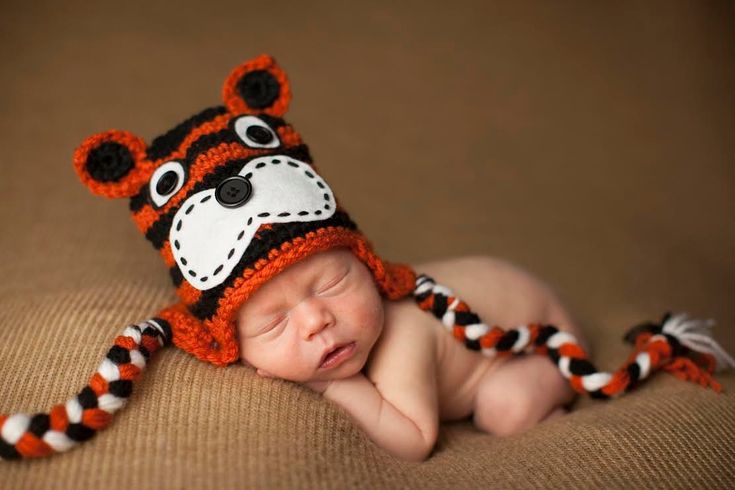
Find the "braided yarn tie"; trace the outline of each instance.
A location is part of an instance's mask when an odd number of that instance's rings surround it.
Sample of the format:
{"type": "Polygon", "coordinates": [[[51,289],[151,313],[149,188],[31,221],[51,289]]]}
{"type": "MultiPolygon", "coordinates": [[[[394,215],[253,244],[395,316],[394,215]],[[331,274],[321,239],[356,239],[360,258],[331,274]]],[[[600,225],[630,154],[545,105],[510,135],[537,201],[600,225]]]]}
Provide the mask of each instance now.
{"type": "Polygon", "coordinates": [[[686,318],[684,314],[672,316],[667,313],[659,324],[647,323],[634,327],[626,336],[627,340],[635,342],[635,350],[621,368],[611,373],[599,371],[589,360],[588,356],[572,334],[559,330],[556,326],[533,323],[506,330],[496,326],[488,327],[469,307],[449,289],[437,283],[424,273],[416,277],[414,297],[420,308],[431,313],[439,319],[455,339],[461,342],[470,350],[480,351],[484,356],[513,355],[529,352],[548,355],[576,392],[600,399],[614,398],[630,390],[656,370],[664,369],[680,379],[693,381],[720,392],[723,387],[711,377],[716,368],[735,367],[735,361],[712,339],[707,330],[714,322],[686,318]],[[698,354],[698,364],[684,355],[688,353],[698,354]]]}
{"type": "Polygon", "coordinates": [[[96,432],[108,426],[114,413],[124,406],[132,392],[133,384],[140,376],[150,358],[160,347],[170,344],[172,336],[170,325],[165,320],[153,318],[135,325],[128,326],[114,341],[105,358],[84,388],[64,404],[55,405],[49,413],[0,415],[0,459],[37,458],[69,450],[80,442],[90,439],[96,432]]]}

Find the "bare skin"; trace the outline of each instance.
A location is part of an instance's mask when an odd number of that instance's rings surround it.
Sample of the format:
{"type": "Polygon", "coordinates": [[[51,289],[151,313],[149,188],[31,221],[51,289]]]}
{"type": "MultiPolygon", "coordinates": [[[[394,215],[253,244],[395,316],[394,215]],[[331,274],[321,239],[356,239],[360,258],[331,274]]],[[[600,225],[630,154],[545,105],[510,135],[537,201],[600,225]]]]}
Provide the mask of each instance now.
{"type": "MultiPolygon", "coordinates": [[[[563,407],[575,397],[572,389],[549,358],[533,355],[508,358],[487,358],[464,347],[446,332],[445,327],[432,315],[419,309],[412,297],[393,302],[380,297],[368,268],[347,250],[337,249],[317,254],[294,264],[259,289],[240,310],[238,324],[242,361],[255,367],[260,376],[285,378],[305,385],[341,406],[376,443],[401,459],[421,461],[428,457],[437,439],[439,422],[472,417],[476,426],[487,433],[504,436],[522,432],[545,420],[565,414],[563,407]],[[322,359],[336,345],[344,344],[350,356],[337,366],[323,366],[322,359]]],[[[549,286],[507,261],[477,255],[412,265],[418,273],[426,273],[468,303],[486,324],[508,328],[533,322],[550,323],[575,335],[584,346],[580,331],[549,286]]]]}

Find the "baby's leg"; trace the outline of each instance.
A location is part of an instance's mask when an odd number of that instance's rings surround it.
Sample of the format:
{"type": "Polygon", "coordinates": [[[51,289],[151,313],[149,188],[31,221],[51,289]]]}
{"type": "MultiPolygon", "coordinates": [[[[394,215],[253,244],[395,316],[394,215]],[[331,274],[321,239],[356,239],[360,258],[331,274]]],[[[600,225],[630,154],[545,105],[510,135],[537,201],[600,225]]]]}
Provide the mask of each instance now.
{"type": "Polygon", "coordinates": [[[550,359],[545,356],[534,354],[527,354],[500,361],[495,369],[490,369],[480,381],[475,399],[473,418],[476,426],[485,431],[500,436],[504,436],[522,432],[548,418],[553,418],[563,414],[562,406],[568,403],[574,398],[575,394],[568,382],[550,359]]]}

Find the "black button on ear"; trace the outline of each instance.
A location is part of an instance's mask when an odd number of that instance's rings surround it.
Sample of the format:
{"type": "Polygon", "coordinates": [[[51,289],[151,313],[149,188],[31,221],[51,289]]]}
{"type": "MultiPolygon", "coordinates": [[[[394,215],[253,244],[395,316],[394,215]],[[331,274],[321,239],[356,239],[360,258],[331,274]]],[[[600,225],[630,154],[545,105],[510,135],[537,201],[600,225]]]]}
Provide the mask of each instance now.
{"type": "Polygon", "coordinates": [[[271,131],[265,127],[253,124],[246,129],[246,135],[254,142],[261,145],[267,145],[273,141],[274,137],[271,131]]]}
{"type": "Polygon", "coordinates": [[[230,208],[238,207],[246,203],[252,195],[252,186],[250,181],[241,176],[235,176],[224,180],[217,187],[215,194],[215,198],[222,206],[230,208]]]}
{"type": "Polygon", "coordinates": [[[279,95],[280,91],[280,85],[277,79],[270,73],[264,70],[256,70],[245,75],[237,84],[237,89],[249,107],[256,109],[261,109],[269,107],[275,102],[279,95]]]}
{"type": "Polygon", "coordinates": [[[159,195],[163,196],[167,195],[173,191],[176,186],[178,182],[179,178],[176,172],[172,171],[166,171],[163,175],[158,181],[156,185],[156,191],[159,195]]]}

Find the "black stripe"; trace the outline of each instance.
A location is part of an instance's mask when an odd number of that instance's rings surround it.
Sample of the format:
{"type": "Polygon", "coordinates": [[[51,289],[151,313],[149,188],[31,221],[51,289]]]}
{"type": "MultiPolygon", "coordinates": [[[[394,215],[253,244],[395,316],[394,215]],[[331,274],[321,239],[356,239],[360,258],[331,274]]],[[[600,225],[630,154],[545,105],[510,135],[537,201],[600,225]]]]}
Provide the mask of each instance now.
{"type": "Polygon", "coordinates": [[[28,431],[33,434],[38,438],[42,438],[45,433],[49,430],[50,426],[50,415],[43,413],[37,413],[31,418],[29,426],[28,431]]]}
{"type": "Polygon", "coordinates": [[[580,359],[570,358],[569,371],[573,374],[579,376],[583,376],[596,373],[598,371],[592,363],[585,359],[580,359]]]}
{"type": "Polygon", "coordinates": [[[110,360],[117,365],[126,364],[131,361],[129,351],[126,349],[117,345],[113,345],[109,350],[106,357],[110,360]]]}
{"type": "Polygon", "coordinates": [[[519,332],[515,329],[511,329],[501,336],[500,340],[498,342],[495,346],[496,350],[501,351],[507,351],[511,349],[519,337],[519,332]]]}
{"type": "Polygon", "coordinates": [[[148,361],[150,357],[150,353],[147,348],[143,345],[139,345],[138,348],[138,349],[141,353],[146,361],[148,361]]]}
{"type": "Polygon", "coordinates": [[[147,158],[151,160],[156,160],[164,158],[177,150],[185,138],[196,128],[204,123],[212,120],[218,116],[227,112],[226,106],[216,106],[204,110],[192,116],[164,134],[155,138],[147,150],[147,158]]]}
{"type": "Polygon", "coordinates": [[[588,392],[591,398],[605,400],[610,398],[611,397],[605,394],[600,390],[596,390],[592,392],[588,392]]]}
{"type": "Polygon", "coordinates": [[[431,292],[431,290],[427,290],[420,294],[414,296],[416,302],[420,303],[430,296],[431,292]]]}
{"type": "Polygon", "coordinates": [[[5,460],[9,460],[20,459],[21,457],[20,453],[15,449],[15,447],[7,443],[4,439],[0,438],[0,458],[5,460]]]}
{"type": "Polygon", "coordinates": [[[78,442],[82,442],[87,440],[94,436],[95,430],[88,427],[80,423],[75,423],[73,424],[69,424],[65,432],[68,437],[73,440],[78,442]]]}
{"type": "Polygon", "coordinates": [[[448,298],[444,295],[440,293],[434,293],[434,299],[432,308],[432,312],[437,318],[441,319],[447,309],[447,302],[448,298]]]}
{"type": "Polygon", "coordinates": [[[478,351],[481,350],[481,346],[480,341],[479,339],[471,340],[467,338],[466,338],[464,344],[465,342],[465,347],[469,349],[474,351],[478,351]]]}
{"type": "Polygon", "coordinates": [[[228,129],[224,129],[217,132],[202,135],[197,139],[188,147],[183,164],[186,167],[190,167],[200,155],[220,145],[228,143],[240,143],[244,148],[248,148],[242,141],[237,134],[228,129]]]}
{"type": "Polygon", "coordinates": [[[130,198],[129,206],[130,212],[134,213],[138,211],[144,207],[149,201],[148,185],[143,185],[139,193],[135,195],[130,198]]]}
{"type": "Polygon", "coordinates": [[[128,380],[117,380],[109,383],[108,388],[109,393],[121,398],[125,398],[129,397],[132,392],[132,381],[128,380]]]}
{"type": "Polygon", "coordinates": [[[635,384],[639,379],[640,375],[640,367],[636,362],[632,362],[626,369],[628,374],[630,378],[630,382],[631,384],[635,384]]]}
{"type": "Polygon", "coordinates": [[[560,358],[560,357],[559,353],[557,349],[548,349],[547,354],[549,356],[557,367],[559,362],[560,358]]]}
{"type": "Polygon", "coordinates": [[[546,343],[547,340],[559,330],[551,325],[546,325],[541,327],[538,335],[534,343],[536,346],[540,346],[546,343]]]}
{"type": "Polygon", "coordinates": [[[671,357],[677,357],[686,354],[689,350],[688,348],[681,344],[677,337],[667,333],[663,333],[670,345],[672,349],[672,353],[671,357]]]}
{"type": "Polygon", "coordinates": [[[246,253],[230,274],[225,282],[209,290],[203,291],[199,301],[188,308],[194,316],[201,320],[209,319],[217,312],[218,303],[224,292],[228,288],[240,277],[245,270],[260,259],[267,259],[269,253],[272,249],[280,247],[284,243],[299,237],[303,237],[309,232],[328,227],[340,227],[356,231],[356,226],[345,212],[337,211],[332,217],[323,221],[278,223],[273,224],[273,228],[260,233],[260,238],[254,238],[248,247],[246,253]]]}
{"type": "Polygon", "coordinates": [[[78,401],[83,409],[90,409],[97,408],[98,404],[97,396],[90,386],[86,386],[77,396],[78,401]]]}
{"type": "Polygon", "coordinates": [[[481,321],[478,315],[471,311],[455,311],[455,323],[463,326],[481,323],[481,321]]]}
{"type": "Polygon", "coordinates": [[[173,335],[171,326],[167,320],[157,317],[152,319],[154,321],[163,329],[163,333],[158,336],[162,338],[163,342],[164,340],[164,345],[168,345],[171,343],[173,335]]]}
{"type": "Polygon", "coordinates": [[[171,278],[173,284],[177,289],[181,285],[184,279],[183,275],[180,270],[175,263],[174,266],[169,269],[169,274],[171,278]]]}

